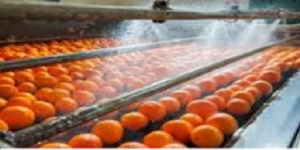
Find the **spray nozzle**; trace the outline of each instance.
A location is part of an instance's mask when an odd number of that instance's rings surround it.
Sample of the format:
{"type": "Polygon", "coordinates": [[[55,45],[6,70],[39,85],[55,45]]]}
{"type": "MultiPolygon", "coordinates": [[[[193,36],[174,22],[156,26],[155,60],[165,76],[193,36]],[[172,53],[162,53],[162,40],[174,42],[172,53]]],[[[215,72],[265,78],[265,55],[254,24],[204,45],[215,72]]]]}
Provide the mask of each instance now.
{"type": "MultiPolygon", "coordinates": [[[[169,6],[169,0],[155,0],[152,7],[154,10],[171,10],[171,8],[169,6]]],[[[153,22],[158,23],[164,23],[165,21],[165,19],[156,19],[158,20],[153,20],[153,22]]]]}

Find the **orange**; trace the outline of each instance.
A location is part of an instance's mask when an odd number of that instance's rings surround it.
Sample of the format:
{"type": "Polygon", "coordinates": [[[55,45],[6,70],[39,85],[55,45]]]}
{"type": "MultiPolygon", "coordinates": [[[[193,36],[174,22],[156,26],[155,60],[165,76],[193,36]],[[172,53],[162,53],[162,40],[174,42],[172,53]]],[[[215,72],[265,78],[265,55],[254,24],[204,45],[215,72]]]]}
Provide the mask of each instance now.
{"type": "Polygon", "coordinates": [[[7,84],[1,84],[0,87],[0,97],[4,98],[8,98],[12,96],[18,92],[18,89],[15,87],[11,85],[7,84]]]}
{"type": "Polygon", "coordinates": [[[229,82],[229,78],[224,74],[217,74],[219,75],[215,75],[213,78],[218,86],[221,87],[227,85],[229,82]]]}
{"type": "Polygon", "coordinates": [[[108,86],[104,86],[99,89],[99,93],[100,93],[102,97],[108,97],[109,98],[117,96],[117,92],[116,89],[115,89],[112,87],[108,86]]]}
{"type": "Polygon", "coordinates": [[[31,73],[23,71],[19,71],[15,73],[15,77],[14,78],[15,80],[18,84],[24,82],[34,82],[35,80],[35,78],[31,73]]]}
{"type": "Polygon", "coordinates": [[[69,72],[81,72],[82,71],[82,67],[78,65],[70,65],[68,68],[69,72]]]}
{"type": "Polygon", "coordinates": [[[237,130],[238,126],[238,124],[234,117],[228,114],[224,113],[217,113],[207,119],[206,122],[206,124],[214,126],[221,130],[224,135],[231,135],[237,130]]]}
{"type": "Polygon", "coordinates": [[[97,76],[101,77],[104,75],[99,71],[98,70],[91,68],[86,68],[84,69],[83,70],[83,74],[86,78],[90,76],[97,76]]]}
{"type": "Polygon", "coordinates": [[[145,86],[145,84],[142,80],[138,79],[134,78],[136,79],[129,81],[131,82],[127,82],[126,87],[127,90],[130,91],[136,90],[145,86]]]}
{"type": "Polygon", "coordinates": [[[98,91],[99,90],[99,86],[95,83],[91,81],[81,81],[79,80],[74,82],[74,86],[76,90],[83,90],[88,91],[92,93],[94,93],[98,91]]]}
{"type": "Polygon", "coordinates": [[[210,93],[214,92],[217,88],[217,84],[214,80],[210,79],[205,79],[201,81],[198,83],[198,84],[201,90],[205,93],[210,93]]]}
{"type": "Polygon", "coordinates": [[[142,114],[138,112],[132,112],[124,114],[121,118],[121,122],[124,127],[125,128],[129,130],[136,131],[145,127],[148,125],[148,121],[147,117],[142,114]]]}
{"type": "Polygon", "coordinates": [[[259,80],[259,77],[253,74],[249,75],[248,75],[243,78],[245,80],[251,82],[251,83],[256,81],[259,80]]]}
{"type": "Polygon", "coordinates": [[[0,109],[2,109],[6,107],[8,102],[6,102],[8,101],[2,98],[0,98],[0,109]]]}
{"type": "Polygon", "coordinates": [[[35,95],[38,100],[48,101],[47,100],[48,98],[53,91],[51,88],[42,88],[36,92],[35,95]]]}
{"type": "Polygon", "coordinates": [[[71,149],[72,147],[67,144],[63,143],[55,142],[53,143],[47,143],[41,146],[40,148],[47,149],[71,149]]]}
{"type": "Polygon", "coordinates": [[[229,89],[222,89],[218,90],[213,94],[221,97],[225,100],[225,103],[227,103],[230,99],[232,95],[232,94],[235,92],[229,89]]]}
{"type": "Polygon", "coordinates": [[[104,120],[96,123],[92,128],[92,133],[96,135],[100,138],[101,138],[103,143],[106,144],[113,144],[118,142],[122,139],[124,130],[122,126],[118,121],[112,120],[104,120]]]}
{"type": "Polygon", "coordinates": [[[8,102],[7,105],[8,106],[22,106],[30,108],[32,106],[33,102],[32,100],[27,97],[23,96],[13,96],[15,97],[11,97],[8,102]]]}
{"type": "Polygon", "coordinates": [[[173,97],[177,99],[180,103],[181,106],[185,106],[187,104],[191,101],[193,100],[193,98],[191,94],[191,93],[186,90],[177,90],[171,93],[171,97],[173,97]]]}
{"type": "Polygon", "coordinates": [[[244,87],[242,87],[238,85],[233,85],[231,86],[230,86],[226,89],[232,90],[230,91],[236,92],[244,89],[242,88],[244,87]]]}
{"type": "Polygon", "coordinates": [[[56,78],[60,81],[58,82],[69,82],[70,83],[74,80],[68,75],[63,74],[63,75],[58,76],[58,78],[56,78]]]}
{"type": "Polygon", "coordinates": [[[48,68],[46,66],[43,66],[39,67],[33,68],[33,70],[35,73],[43,71],[44,72],[48,72],[48,68]]]}
{"type": "Polygon", "coordinates": [[[55,102],[55,106],[56,110],[62,113],[69,113],[74,111],[78,108],[78,104],[77,103],[74,99],[68,97],[64,97],[66,98],[63,98],[55,102]]]}
{"type": "Polygon", "coordinates": [[[30,126],[34,123],[35,119],[35,115],[33,111],[26,107],[18,106],[13,106],[5,108],[4,109],[0,111],[0,119],[1,119],[6,122],[11,130],[15,130],[22,129],[26,127],[30,126]]]}
{"type": "Polygon", "coordinates": [[[124,83],[120,80],[115,78],[116,79],[112,79],[106,82],[106,85],[113,87],[115,89],[120,90],[118,91],[123,90],[124,86],[124,83]]]}
{"type": "Polygon", "coordinates": [[[236,98],[244,100],[249,103],[250,106],[253,105],[256,100],[254,96],[253,98],[253,95],[250,93],[244,90],[245,91],[239,91],[234,93],[231,98],[233,99],[236,98]]]}
{"type": "Polygon", "coordinates": [[[51,117],[55,116],[56,112],[56,111],[53,105],[49,103],[41,101],[36,101],[32,104],[31,108],[34,112],[37,119],[42,120],[44,120],[51,117]]]}
{"type": "Polygon", "coordinates": [[[59,77],[57,76],[68,74],[68,70],[66,68],[62,67],[49,67],[49,72],[52,76],[59,77]]]}
{"type": "Polygon", "coordinates": [[[147,146],[143,144],[138,142],[132,142],[134,141],[130,142],[126,142],[120,145],[118,148],[123,149],[144,149],[149,148],[147,146]]]}
{"type": "Polygon", "coordinates": [[[227,112],[233,115],[241,116],[246,114],[250,112],[251,108],[250,104],[246,101],[242,99],[233,99],[231,100],[227,103],[226,108],[227,112]]]}
{"type": "Polygon", "coordinates": [[[268,82],[266,81],[260,80],[258,81],[257,81],[253,83],[252,82],[252,86],[257,88],[261,91],[262,95],[266,95],[270,94],[273,90],[273,89],[272,85],[268,82]]]}
{"type": "Polygon", "coordinates": [[[30,93],[26,92],[18,92],[13,96],[15,97],[19,96],[23,97],[27,97],[29,99],[33,102],[36,101],[36,97],[30,93]]]}
{"type": "Polygon", "coordinates": [[[186,149],[187,148],[184,144],[178,143],[170,143],[172,144],[168,144],[162,147],[164,149],[186,149]]]}
{"type": "Polygon", "coordinates": [[[4,76],[1,76],[0,79],[0,84],[4,84],[15,85],[15,82],[13,78],[4,76]]]}
{"type": "Polygon", "coordinates": [[[218,112],[218,106],[212,102],[211,101],[203,100],[197,100],[190,102],[187,106],[187,112],[196,114],[202,117],[202,118],[206,120],[209,117],[214,114],[218,112]]]}
{"type": "Polygon", "coordinates": [[[158,102],[154,101],[147,101],[143,103],[139,106],[138,111],[143,114],[151,121],[158,121],[163,119],[166,115],[167,114],[166,109],[164,105],[158,102]]]}
{"type": "Polygon", "coordinates": [[[9,131],[9,125],[8,127],[7,123],[0,119],[0,131],[9,131]]]}
{"type": "Polygon", "coordinates": [[[47,72],[37,72],[39,73],[35,73],[35,77],[44,76],[49,76],[51,75],[47,72]]]}
{"type": "Polygon", "coordinates": [[[246,87],[245,91],[251,93],[253,97],[257,100],[260,99],[261,95],[262,97],[262,94],[258,88],[251,86],[247,88],[246,87]]]}
{"type": "Polygon", "coordinates": [[[51,76],[37,76],[35,80],[35,84],[39,87],[41,88],[44,87],[51,87],[55,86],[58,82],[59,81],[55,78],[51,76]]]}
{"type": "Polygon", "coordinates": [[[242,87],[243,88],[249,87],[251,84],[252,83],[246,80],[239,80],[235,82],[234,85],[237,85],[242,87]]]}
{"type": "Polygon", "coordinates": [[[191,113],[187,113],[183,115],[180,117],[180,119],[188,122],[192,125],[194,126],[192,127],[196,127],[203,124],[204,122],[204,120],[198,115],[191,113]]]}
{"type": "Polygon", "coordinates": [[[79,72],[72,72],[71,71],[70,76],[73,80],[79,80],[84,78],[84,77],[83,73],[79,72]]]}
{"type": "Polygon", "coordinates": [[[171,114],[179,111],[180,109],[180,105],[179,101],[175,98],[171,97],[163,97],[161,98],[160,98],[158,102],[159,102],[165,106],[167,113],[171,114]]]}
{"type": "Polygon", "coordinates": [[[75,88],[71,83],[65,82],[61,82],[59,83],[54,87],[57,89],[61,89],[66,90],[70,92],[74,91],[75,89],[75,88]]]}
{"type": "Polygon", "coordinates": [[[189,142],[190,134],[193,129],[193,125],[188,122],[184,120],[172,120],[163,124],[162,129],[164,131],[170,134],[174,139],[175,140],[183,143],[187,143],[189,142]]]}
{"type": "Polygon", "coordinates": [[[168,133],[163,131],[153,131],[149,133],[144,137],[143,142],[144,144],[150,148],[160,148],[166,145],[171,144],[173,140],[172,136],[168,133]]]}
{"type": "Polygon", "coordinates": [[[104,85],[104,81],[101,77],[95,76],[90,76],[86,79],[89,81],[91,81],[95,83],[100,87],[104,85]]]}
{"type": "Polygon", "coordinates": [[[83,134],[79,134],[73,137],[68,141],[68,145],[69,145],[73,148],[100,148],[102,147],[102,143],[101,139],[97,136],[93,134],[87,133],[83,134]]]}
{"type": "Polygon", "coordinates": [[[25,92],[32,93],[36,92],[37,88],[36,87],[33,83],[29,82],[24,82],[18,85],[18,91],[21,92],[25,92]]]}
{"type": "Polygon", "coordinates": [[[217,128],[213,126],[209,125],[200,125],[191,132],[191,139],[192,143],[199,147],[219,147],[223,143],[224,137],[221,131],[217,128]]]}
{"type": "Polygon", "coordinates": [[[47,102],[52,103],[50,104],[55,104],[55,102],[61,99],[66,97],[70,97],[70,92],[66,90],[60,89],[54,89],[47,98],[47,102]]]}
{"type": "Polygon", "coordinates": [[[81,106],[85,106],[93,104],[96,100],[96,98],[91,92],[82,90],[80,91],[74,91],[72,96],[75,101],[81,106]]]}
{"type": "Polygon", "coordinates": [[[10,78],[14,78],[15,74],[14,72],[8,71],[10,72],[5,72],[1,73],[1,76],[10,77],[10,78]]]}
{"type": "Polygon", "coordinates": [[[200,88],[196,86],[192,85],[189,85],[185,86],[181,89],[186,90],[191,93],[191,94],[193,98],[193,99],[198,98],[202,96],[202,92],[200,88]]]}
{"type": "Polygon", "coordinates": [[[263,80],[267,81],[271,83],[277,83],[281,81],[282,79],[282,77],[280,73],[276,71],[270,70],[265,70],[264,72],[263,70],[260,74],[260,79],[263,80]]]}
{"type": "Polygon", "coordinates": [[[210,101],[214,103],[218,106],[218,110],[222,111],[223,110],[226,108],[226,101],[220,96],[216,95],[212,95],[212,96],[205,97],[205,101],[206,100],[210,101]]]}

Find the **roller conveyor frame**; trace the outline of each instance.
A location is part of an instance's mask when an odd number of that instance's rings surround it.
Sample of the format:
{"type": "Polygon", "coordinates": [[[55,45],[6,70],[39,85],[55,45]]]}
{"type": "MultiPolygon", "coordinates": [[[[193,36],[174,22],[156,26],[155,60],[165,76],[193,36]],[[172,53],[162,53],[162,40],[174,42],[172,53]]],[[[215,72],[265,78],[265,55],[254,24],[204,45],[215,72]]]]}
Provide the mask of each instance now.
{"type": "Polygon", "coordinates": [[[72,128],[79,125],[91,120],[99,117],[129,104],[139,101],[141,99],[162,91],[186,81],[192,79],[217,68],[219,68],[246,57],[247,57],[262,51],[267,48],[298,38],[299,37],[293,37],[288,39],[287,39],[256,49],[250,51],[236,56],[219,61],[210,65],[194,69],[190,71],[183,73],[171,78],[168,78],[127,94],[114,98],[109,102],[104,105],[100,104],[96,104],[85,108],[82,108],[72,114],[59,117],[57,119],[46,122],[41,123],[23,130],[18,131],[9,136],[5,140],[11,144],[15,146],[27,146],[38,142],[44,140],[49,137],[57,134],[67,129],[72,128]]]}

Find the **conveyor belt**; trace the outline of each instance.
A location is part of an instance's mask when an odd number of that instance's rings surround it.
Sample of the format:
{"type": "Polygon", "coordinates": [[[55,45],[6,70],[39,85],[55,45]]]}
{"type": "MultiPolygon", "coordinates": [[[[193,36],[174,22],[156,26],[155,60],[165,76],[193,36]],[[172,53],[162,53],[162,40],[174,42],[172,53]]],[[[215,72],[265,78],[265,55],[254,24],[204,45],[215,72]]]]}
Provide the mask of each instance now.
{"type": "Polygon", "coordinates": [[[100,104],[96,104],[92,106],[80,109],[72,114],[60,117],[52,121],[42,123],[17,132],[15,134],[15,139],[14,143],[16,143],[20,146],[27,146],[50,137],[51,136],[61,132],[79,125],[103,115],[128,105],[159,92],[163,91],[171,87],[199,76],[203,74],[224,66],[241,59],[252,55],[262,51],[267,48],[282,43],[298,38],[294,37],[292,38],[283,40],[279,42],[273,43],[258,49],[255,49],[245,53],[229,58],[222,60],[204,67],[197,68],[187,72],[182,73],[171,78],[168,78],[145,87],[140,89],[115,98],[112,98],[110,102],[109,102],[104,105],[100,104]]]}

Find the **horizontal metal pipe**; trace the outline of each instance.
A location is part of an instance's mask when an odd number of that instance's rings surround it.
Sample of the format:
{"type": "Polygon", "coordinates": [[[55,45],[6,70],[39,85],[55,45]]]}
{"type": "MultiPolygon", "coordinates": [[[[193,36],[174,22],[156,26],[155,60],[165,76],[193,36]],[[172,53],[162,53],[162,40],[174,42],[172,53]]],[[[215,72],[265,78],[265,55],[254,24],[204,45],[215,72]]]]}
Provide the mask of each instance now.
{"type": "Polygon", "coordinates": [[[113,48],[108,48],[100,49],[92,51],[80,52],[75,53],[58,55],[39,58],[25,59],[0,63],[0,72],[10,71],[15,70],[26,68],[36,67],[41,66],[54,64],[79,60],[98,57],[104,57],[123,53],[127,53],[139,51],[147,50],[164,46],[168,46],[173,45],[185,43],[192,42],[203,39],[201,38],[198,37],[194,38],[190,38],[174,40],[167,41],[147,44],[139,44],[130,46],[126,46],[113,48]]]}
{"type": "Polygon", "coordinates": [[[267,48],[298,38],[299,37],[293,37],[273,43],[257,49],[251,50],[245,53],[222,60],[206,66],[197,68],[160,81],[147,86],[132,92],[111,99],[111,101],[105,104],[95,104],[91,106],[78,110],[74,113],[59,117],[57,119],[50,121],[41,123],[15,133],[15,142],[20,146],[26,146],[37,143],[39,141],[44,140],[49,137],[57,134],[68,129],[75,127],[93,119],[98,118],[101,116],[116,110],[150,96],[187,81],[204,74],[213,70],[227,65],[231,63],[250,56],[257,53],[262,51],[267,48]]]}
{"type": "Polygon", "coordinates": [[[19,19],[34,20],[55,20],[59,19],[66,20],[70,19],[75,20],[85,20],[89,21],[106,20],[138,20],[142,19],[159,20],[178,20],[182,19],[186,20],[203,19],[268,19],[291,18],[300,18],[300,13],[286,12],[277,13],[257,12],[248,12],[246,11],[237,13],[227,12],[210,12],[212,13],[194,11],[172,10],[154,10],[145,8],[133,7],[123,7],[103,6],[81,5],[69,5],[58,3],[38,3],[11,2],[7,3],[0,3],[0,19],[19,19]]]}

